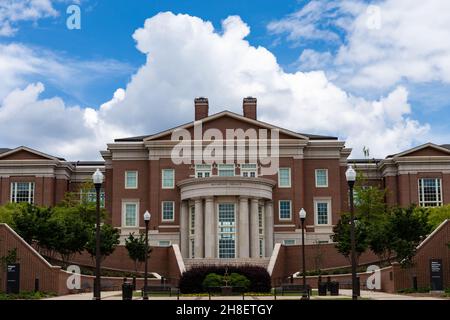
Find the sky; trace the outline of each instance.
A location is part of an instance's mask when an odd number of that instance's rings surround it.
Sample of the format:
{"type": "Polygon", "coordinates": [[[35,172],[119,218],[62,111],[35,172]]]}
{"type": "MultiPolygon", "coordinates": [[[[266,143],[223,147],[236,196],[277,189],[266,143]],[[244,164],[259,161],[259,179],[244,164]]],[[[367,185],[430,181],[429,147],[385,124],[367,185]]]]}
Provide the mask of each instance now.
{"type": "Polygon", "coordinates": [[[201,95],[209,98],[211,113],[227,109],[241,114],[243,96],[258,97],[258,118],[297,132],[337,136],[353,149],[352,158],[362,157],[364,147],[369,148],[371,157],[381,158],[427,142],[439,144],[450,143],[450,41],[450,2],[435,0],[334,1],[266,0],[213,1],[183,0],[0,0],[0,147],[12,148],[23,145],[71,160],[93,160],[101,158],[99,152],[116,138],[154,133],[193,120],[193,99],[201,95]],[[69,29],[67,21],[73,21],[73,4],[80,10],[80,29],[69,29]]]}

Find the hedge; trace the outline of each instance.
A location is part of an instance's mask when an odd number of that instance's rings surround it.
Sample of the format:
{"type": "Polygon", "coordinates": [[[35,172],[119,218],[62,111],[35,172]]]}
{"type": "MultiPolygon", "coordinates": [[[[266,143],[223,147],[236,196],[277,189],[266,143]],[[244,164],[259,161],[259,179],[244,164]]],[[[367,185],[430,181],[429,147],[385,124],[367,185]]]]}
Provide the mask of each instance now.
{"type": "Polygon", "coordinates": [[[179,286],[181,293],[199,293],[204,292],[202,285],[205,278],[208,274],[215,273],[223,276],[225,273],[226,268],[229,276],[234,273],[243,275],[250,281],[250,285],[248,289],[249,292],[271,292],[271,280],[270,276],[265,268],[258,266],[227,266],[205,265],[203,266],[196,266],[187,271],[182,274],[179,284],[179,286]]]}

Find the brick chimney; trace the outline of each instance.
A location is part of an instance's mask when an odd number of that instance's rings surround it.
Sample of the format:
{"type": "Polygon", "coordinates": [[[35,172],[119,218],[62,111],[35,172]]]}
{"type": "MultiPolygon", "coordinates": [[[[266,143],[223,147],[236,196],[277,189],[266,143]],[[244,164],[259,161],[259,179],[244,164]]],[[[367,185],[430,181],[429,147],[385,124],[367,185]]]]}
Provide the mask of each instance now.
{"type": "Polygon", "coordinates": [[[209,106],[208,99],[203,97],[200,97],[195,99],[195,121],[200,120],[204,118],[208,117],[209,110],[209,106]]]}
{"type": "Polygon", "coordinates": [[[243,99],[243,113],[244,117],[251,118],[249,119],[257,120],[257,99],[252,97],[248,97],[243,99]]]}

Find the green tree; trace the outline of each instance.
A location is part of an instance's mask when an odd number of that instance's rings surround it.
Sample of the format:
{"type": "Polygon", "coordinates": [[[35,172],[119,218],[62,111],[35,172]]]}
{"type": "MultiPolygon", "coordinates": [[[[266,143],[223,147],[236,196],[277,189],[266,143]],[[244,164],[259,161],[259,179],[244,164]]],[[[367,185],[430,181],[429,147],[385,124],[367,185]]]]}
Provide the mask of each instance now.
{"type": "Polygon", "coordinates": [[[203,289],[206,290],[210,287],[219,287],[224,285],[223,276],[220,275],[215,273],[209,273],[205,278],[202,283],[203,289]]]}
{"type": "MultiPolygon", "coordinates": [[[[120,242],[119,239],[120,237],[119,230],[115,228],[108,224],[103,224],[100,229],[100,250],[101,260],[103,260],[108,256],[113,253],[115,249],[120,242]]],[[[88,239],[85,249],[91,255],[92,259],[95,259],[96,253],[96,228],[92,227],[89,232],[88,239]]]]}
{"type": "Polygon", "coordinates": [[[125,246],[128,252],[129,257],[134,261],[135,265],[135,271],[138,272],[138,264],[144,262],[146,258],[146,253],[149,255],[152,251],[149,245],[148,247],[145,240],[145,234],[141,234],[135,238],[134,233],[130,233],[128,237],[125,241],[125,246]]]}
{"type": "Polygon", "coordinates": [[[0,257],[0,264],[2,268],[2,270],[6,271],[6,266],[9,264],[13,264],[18,262],[19,260],[17,253],[17,248],[14,248],[9,250],[5,256],[0,257]]]}
{"type": "Polygon", "coordinates": [[[246,289],[247,291],[251,283],[249,279],[243,275],[236,273],[231,273],[230,278],[230,285],[236,287],[242,287],[246,289]]]}
{"type": "MultiPolygon", "coordinates": [[[[333,229],[333,234],[331,238],[335,244],[335,246],[339,253],[350,259],[351,249],[351,227],[350,223],[351,219],[350,214],[346,214],[348,213],[342,215],[340,219],[333,229]]],[[[356,259],[358,260],[362,253],[366,251],[368,247],[367,229],[366,228],[363,221],[357,220],[355,222],[355,231],[356,259]]]]}
{"type": "Polygon", "coordinates": [[[70,260],[70,257],[77,253],[81,253],[84,249],[89,237],[89,224],[79,218],[77,214],[70,211],[64,213],[60,212],[52,217],[49,221],[49,225],[53,226],[54,230],[50,245],[52,250],[60,254],[62,260],[66,263],[70,260]]]}
{"type": "Polygon", "coordinates": [[[429,223],[433,229],[433,230],[437,228],[444,220],[449,219],[450,219],[450,205],[445,205],[445,206],[429,208],[429,214],[428,219],[429,223]]]}
{"type": "Polygon", "coordinates": [[[416,252],[416,248],[419,244],[430,233],[432,229],[428,221],[428,209],[412,205],[407,208],[394,208],[389,217],[389,236],[390,238],[392,251],[395,252],[398,262],[404,267],[410,267],[414,256],[416,252]]]}

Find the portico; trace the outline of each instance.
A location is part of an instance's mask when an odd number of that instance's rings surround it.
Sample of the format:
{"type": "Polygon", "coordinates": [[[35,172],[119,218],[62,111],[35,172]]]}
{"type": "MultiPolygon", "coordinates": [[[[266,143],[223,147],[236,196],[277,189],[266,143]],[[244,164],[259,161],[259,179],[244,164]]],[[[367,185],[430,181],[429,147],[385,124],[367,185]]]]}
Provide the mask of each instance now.
{"type": "Polygon", "coordinates": [[[216,177],[186,179],[177,184],[180,189],[181,200],[180,221],[180,240],[182,256],[186,258],[262,258],[271,256],[273,246],[273,219],[272,188],[276,185],[274,181],[262,178],[234,177],[216,177]]]}

